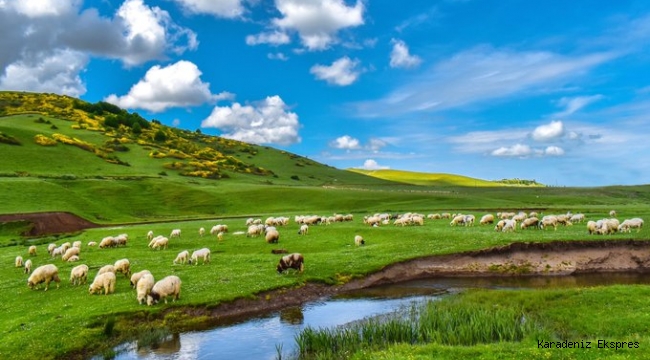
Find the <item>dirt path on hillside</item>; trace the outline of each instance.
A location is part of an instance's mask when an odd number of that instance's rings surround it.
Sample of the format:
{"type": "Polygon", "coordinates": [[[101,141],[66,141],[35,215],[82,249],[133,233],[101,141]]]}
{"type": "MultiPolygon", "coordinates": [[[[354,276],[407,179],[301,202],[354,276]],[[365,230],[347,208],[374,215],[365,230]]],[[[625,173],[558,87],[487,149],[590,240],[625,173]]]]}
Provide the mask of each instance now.
{"type": "Polygon", "coordinates": [[[96,224],[68,212],[45,212],[41,213],[25,213],[0,215],[0,223],[6,222],[23,221],[31,222],[32,226],[31,229],[20,235],[27,236],[40,236],[53,234],[68,233],[75,232],[87,229],[100,227],[101,225],[96,224]]]}

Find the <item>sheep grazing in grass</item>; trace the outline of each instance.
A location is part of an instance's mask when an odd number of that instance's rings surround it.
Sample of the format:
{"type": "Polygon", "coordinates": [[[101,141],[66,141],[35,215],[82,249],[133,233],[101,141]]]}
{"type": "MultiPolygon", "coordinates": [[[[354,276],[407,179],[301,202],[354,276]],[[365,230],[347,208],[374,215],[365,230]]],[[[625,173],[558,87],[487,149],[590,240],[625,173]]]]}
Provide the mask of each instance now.
{"type": "Polygon", "coordinates": [[[55,247],[57,248],[53,249],[51,253],[53,259],[59,256],[63,256],[65,252],[65,249],[62,247],[55,247]]]}
{"type": "Polygon", "coordinates": [[[22,267],[24,266],[23,257],[21,256],[16,256],[15,261],[15,267],[22,267]]]}
{"type": "Polygon", "coordinates": [[[107,272],[111,272],[115,274],[116,270],[114,265],[108,264],[110,265],[106,265],[100,268],[97,275],[99,275],[107,272]]]}
{"type": "Polygon", "coordinates": [[[92,283],[89,287],[89,294],[101,293],[102,288],[104,290],[104,294],[107,295],[115,292],[116,277],[114,273],[110,272],[105,272],[96,276],[92,283]]]}
{"type": "Polygon", "coordinates": [[[49,254],[52,255],[53,250],[57,247],[57,245],[53,243],[50,243],[47,248],[49,254]]]}
{"type": "Polygon", "coordinates": [[[495,219],[493,214],[485,214],[487,215],[483,215],[480,220],[480,225],[482,225],[493,224],[495,219]]]}
{"type": "Polygon", "coordinates": [[[583,223],[581,222],[585,221],[585,215],[580,213],[579,214],[575,214],[570,217],[569,221],[572,223],[583,223]]]}
{"type": "Polygon", "coordinates": [[[516,226],[517,222],[515,220],[511,219],[505,219],[501,221],[504,221],[503,228],[502,226],[501,232],[513,232],[516,230],[516,226]]]}
{"type": "Polygon", "coordinates": [[[360,246],[365,244],[365,241],[362,236],[358,235],[356,235],[354,239],[354,242],[356,246],[360,246]]]}
{"type": "Polygon", "coordinates": [[[309,230],[309,226],[306,224],[304,224],[300,226],[298,234],[301,235],[307,235],[309,230]]]}
{"type": "Polygon", "coordinates": [[[258,224],[260,225],[257,225],[253,224],[248,227],[247,233],[247,237],[256,237],[260,235],[261,235],[264,230],[264,225],[258,224]]]}
{"type": "Polygon", "coordinates": [[[115,271],[115,273],[120,273],[124,274],[125,277],[129,277],[131,274],[130,266],[130,262],[128,259],[124,258],[124,259],[117,260],[114,265],[115,271]]]}
{"type": "Polygon", "coordinates": [[[465,215],[464,215],[460,214],[462,215],[457,215],[451,220],[450,225],[451,226],[465,225],[465,215]]]}
{"type": "Polygon", "coordinates": [[[93,241],[91,241],[87,244],[89,247],[93,247],[97,246],[97,242],[93,241]]]}
{"type": "Polygon", "coordinates": [[[37,256],[37,249],[35,245],[31,245],[28,250],[28,254],[31,256],[37,256]]]}
{"type": "Polygon", "coordinates": [[[142,270],[140,271],[132,274],[132,275],[130,279],[130,285],[135,288],[139,280],[146,274],[150,274],[152,273],[148,270],[142,270]]]}
{"type": "Polygon", "coordinates": [[[201,227],[199,230],[199,236],[202,237],[204,236],[206,231],[204,227],[201,227]]]}
{"type": "Polygon", "coordinates": [[[189,259],[189,251],[185,250],[181,252],[177,255],[177,256],[173,262],[173,264],[185,264],[189,259]]]}
{"type": "Polygon", "coordinates": [[[32,261],[33,260],[29,259],[25,262],[24,267],[24,273],[26,274],[30,274],[32,266],[32,261]]]}
{"type": "Polygon", "coordinates": [[[520,226],[520,227],[523,231],[524,229],[538,227],[539,223],[539,219],[536,217],[529,217],[525,219],[524,219],[520,226]]]}
{"type": "Polygon", "coordinates": [[[65,253],[68,249],[72,247],[71,243],[70,242],[66,242],[64,243],[59,247],[63,248],[63,253],[65,253]]]}
{"type": "Polygon", "coordinates": [[[86,264],[82,264],[75,267],[71,270],[70,277],[70,283],[73,285],[79,285],[84,284],[86,283],[88,274],[89,268],[86,264]]]}
{"type": "Polygon", "coordinates": [[[72,246],[80,249],[82,244],[82,242],[80,241],[74,241],[72,245],[72,246]]]}
{"type": "Polygon", "coordinates": [[[140,278],[136,285],[137,295],[137,300],[139,304],[143,304],[146,300],[152,289],[155,283],[154,276],[150,273],[146,273],[140,278]]]}
{"type": "Polygon", "coordinates": [[[160,249],[162,248],[167,249],[168,247],[169,239],[165,237],[161,237],[159,238],[154,238],[155,241],[151,247],[153,249],[160,249]]]}
{"type": "Polygon", "coordinates": [[[193,252],[191,257],[188,262],[189,264],[193,264],[198,265],[199,258],[203,258],[203,264],[209,263],[211,259],[211,253],[209,249],[207,248],[203,248],[193,252]]]}
{"type": "Polygon", "coordinates": [[[181,229],[173,229],[170,234],[170,238],[176,238],[176,237],[180,238],[181,236],[181,229]]]}
{"type": "Polygon", "coordinates": [[[593,221],[588,221],[587,224],[587,229],[589,234],[597,234],[598,232],[598,226],[597,222],[593,221]]]}
{"type": "Polygon", "coordinates": [[[114,238],[115,246],[126,246],[128,239],[128,234],[120,234],[114,238]]]}
{"type": "Polygon", "coordinates": [[[643,219],[639,218],[633,218],[631,219],[627,219],[622,222],[618,227],[618,232],[631,232],[631,229],[636,229],[638,233],[642,228],[644,223],[643,219]]]}
{"type": "Polygon", "coordinates": [[[220,232],[228,232],[228,226],[223,224],[220,224],[213,226],[210,231],[210,234],[213,235],[217,234],[220,232]]]}
{"type": "Polygon", "coordinates": [[[278,231],[274,229],[268,230],[265,236],[265,239],[267,243],[278,243],[280,235],[278,231]]]}
{"type": "Polygon", "coordinates": [[[67,262],[76,262],[80,260],[79,256],[75,255],[70,256],[67,260],[67,262]]]}
{"type": "Polygon", "coordinates": [[[277,266],[277,272],[281,274],[285,271],[290,268],[295,269],[302,273],[304,269],[304,258],[302,254],[298,253],[292,253],[281,258],[277,266]]]}
{"type": "Polygon", "coordinates": [[[112,247],[116,246],[115,238],[112,236],[107,236],[102,239],[99,244],[99,248],[105,248],[112,247]]]}
{"type": "Polygon", "coordinates": [[[149,232],[148,230],[147,236],[147,240],[150,241],[154,238],[154,232],[150,230],[149,232]]]}
{"type": "Polygon", "coordinates": [[[615,218],[617,215],[616,211],[615,210],[611,210],[609,213],[609,215],[611,218],[615,218]]]}
{"type": "Polygon", "coordinates": [[[545,215],[540,222],[539,227],[544,230],[549,227],[553,227],[555,231],[556,229],[557,231],[558,221],[558,220],[556,216],[552,215],[545,215]]]}
{"type": "Polygon", "coordinates": [[[181,281],[178,276],[170,275],[155,283],[148,296],[147,297],[147,304],[150,306],[157,303],[162,299],[167,303],[167,297],[172,297],[174,302],[180,298],[181,286],[181,281]]]}
{"type": "Polygon", "coordinates": [[[75,247],[72,247],[68,249],[62,257],[63,262],[64,261],[68,261],[72,256],[78,256],[80,253],[80,249],[75,247]]]}
{"type": "Polygon", "coordinates": [[[49,287],[49,283],[53,281],[57,283],[57,288],[59,287],[60,279],[58,275],[58,269],[55,265],[51,264],[46,264],[36,268],[29,277],[27,283],[30,288],[33,289],[39,284],[45,282],[45,291],[47,291],[49,287]]]}

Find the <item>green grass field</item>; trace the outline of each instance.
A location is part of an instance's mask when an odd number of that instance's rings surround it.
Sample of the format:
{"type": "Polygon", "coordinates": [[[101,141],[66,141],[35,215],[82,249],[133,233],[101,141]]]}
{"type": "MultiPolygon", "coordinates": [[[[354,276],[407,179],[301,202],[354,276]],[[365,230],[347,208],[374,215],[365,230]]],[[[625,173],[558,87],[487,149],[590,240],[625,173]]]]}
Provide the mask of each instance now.
{"type": "MultiPolygon", "coordinates": [[[[630,239],[650,240],[650,230],[602,237],[588,235],[583,224],[552,231],[521,231],[511,234],[496,233],[492,227],[450,227],[448,221],[427,221],[423,227],[365,226],[362,217],[378,212],[463,212],[477,215],[505,210],[537,210],[546,213],[584,212],[590,220],[604,218],[611,209],[617,209],[619,218],[650,217],[650,185],[592,188],[478,186],[479,180],[457,176],[415,179],[410,174],[400,173],[401,183],[332,168],[277,149],[240,143],[151,124],[152,128],[136,136],[128,127],[101,129],[104,115],[89,115],[71,107],[74,99],[47,94],[0,93],[0,153],[0,214],[54,211],[68,211],[105,226],[78,233],[24,239],[20,234],[30,225],[20,222],[0,224],[0,341],[0,358],[68,359],[70,354],[111,353],[112,345],[139,336],[150,326],[178,329],[202,324],[206,319],[183,316],[182,308],[208,308],[240,297],[249,298],[265,290],[294,287],[309,282],[336,284],[369,274],[395,262],[426,256],[487,248],[522,241],[630,239]],[[178,303],[149,307],[138,304],[127,279],[119,277],[115,295],[88,295],[88,285],[73,287],[67,281],[73,264],[50,258],[46,251],[47,243],[82,242],[81,263],[89,264],[91,281],[100,266],[128,257],[134,271],[149,269],[157,280],[172,273],[183,279],[181,299],[178,303]],[[270,246],[262,240],[232,233],[245,230],[244,221],[249,216],[328,215],[354,213],[355,221],[312,227],[308,236],[300,237],[296,222],[280,229],[280,244],[270,246]],[[13,265],[17,255],[32,259],[35,267],[48,263],[57,264],[62,282],[59,289],[31,290],[27,287],[27,275],[13,265]],[[304,253],[307,267],[303,274],[276,275],[275,266],[280,256],[271,254],[273,247],[304,253]],[[178,251],[211,248],[212,264],[193,266],[172,265],[178,251]],[[34,138],[38,133],[52,138],[55,132],[94,146],[97,153],[61,143],[51,146],[36,145],[34,138]],[[172,240],[168,250],[154,251],[147,247],[146,231],[168,236],[172,228],[182,228],[182,238],[172,240]],[[128,246],[114,249],[89,248],[86,243],[122,233],[129,234],[128,246]],[[198,228],[225,223],[231,229],[221,244],[213,237],[198,237],[198,228]],[[208,169],[221,180],[180,174],[192,161],[208,169]],[[153,151],[176,154],[181,151],[189,158],[151,157],[153,151]],[[358,248],[352,244],[355,233],[364,236],[368,245],[358,248]],[[129,150],[107,151],[118,139],[129,150]],[[37,244],[38,256],[30,257],[26,251],[29,245],[37,244]],[[166,134],[166,140],[155,141],[154,132],[159,130],[166,134]],[[107,162],[112,155],[129,166],[107,162]]],[[[597,307],[610,305],[623,321],[641,313],[644,320],[650,303],[644,286],[623,286],[580,290],[540,291],[526,309],[534,316],[549,317],[548,331],[556,336],[637,338],[647,348],[649,332],[633,321],[635,333],[625,333],[621,326],[602,328],[609,313],[597,307]],[[579,318],[571,312],[584,311],[583,320],[567,325],[561,322],[579,318]],[[630,298],[627,309],[617,300],[630,298]],[[543,302],[545,311],[534,308],[543,302]]],[[[540,355],[530,350],[530,339],[519,342],[485,344],[463,347],[434,344],[412,346],[398,345],[383,349],[363,350],[353,356],[361,358],[418,358],[470,356],[483,352],[487,358],[540,355]]],[[[489,292],[466,295],[464,299],[489,303],[527,304],[527,291],[507,293],[489,292]]],[[[620,352],[621,357],[637,357],[638,353],[620,352]]],[[[543,352],[550,358],[558,354],[543,352]]]]}

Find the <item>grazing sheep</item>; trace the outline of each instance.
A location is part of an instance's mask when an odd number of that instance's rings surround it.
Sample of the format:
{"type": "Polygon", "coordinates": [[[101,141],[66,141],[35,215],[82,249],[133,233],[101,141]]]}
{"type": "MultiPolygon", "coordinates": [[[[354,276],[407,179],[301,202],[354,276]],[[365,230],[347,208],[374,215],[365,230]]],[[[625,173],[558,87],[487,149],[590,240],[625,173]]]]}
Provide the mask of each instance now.
{"type": "Polygon", "coordinates": [[[503,232],[513,232],[516,230],[516,226],[517,222],[515,220],[511,219],[504,219],[504,224],[501,230],[503,232]]]}
{"type": "Polygon", "coordinates": [[[148,230],[147,236],[147,240],[150,241],[154,238],[154,232],[150,230],[149,232],[148,230]]]}
{"type": "Polygon", "coordinates": [[[611,218],[615,218],[617,215],[616,211],[615,210],[611,210],[609,213],[609,215],[611,218]]]}
{"type": "Polygon", "coordinates": [[[117,236],[114,239],[115,246],[126,246],[128,239],[128,235],[126,234],[121,234],[117,236]]]}
{"type": "Polygon", "coordinates": [[[104,294],[107,295],[110,293],[114,293],[115,290],[116,278],[115,274],[111,272],[105,272],[107,273],[98,274],[93,281],[93,282],[89,287],[89,294],[101,293],[102,288],[104,290],[104,294]]]}
{"type": "Polygon", "coordinates": [[[116,244],[115,240],[113,236],[107,236],[102,239],[99,244],[99,248],[114,247],[116,244]]]}
{"type": "Polygon", "coordinates": [[[58,275],[58,269],[55,265],[51,264],[46,264],[36,268],[29,277],[27,283],[30,288],[33,289],[39,284],[45,282],[45,291],[47,291],[49,287],[49,282],[53,281],[57,283],[57,288],[59,287],[60,279],[58,275]]]}
{"type": "Polygon", "coordinates": [[[52,255],[53,250],[57,247],[57,245],[53,243],[51,243],[49,244],[47,249],[49,254],[52,255]]]}
{"type": "Polygon", "coordinates": [[[66,242],[59,247],[63,248],[63,253],[64,253],[71,247],[72,247],[71,243],[70,242],[66,242]]]}
{"type": "Polygon", "coordinates": [[[181,285],[181,281],[178,276],[170,275],[155,283],[148,296],[147,297],[147,304],[150,306],[154,304],[159,302],[161,298],[165,300],[165,303],[167,303],[167,297],[172,296],[174,302],[180,298],[181,285]]]}
{"type": "Polygon", "coordinates": [[[198,265],[198,259],[201,258],[203,259],[203,264],[209,263],[210,261],[211,253],[209,249],[207,248],[203,248],[193,252],[191,257],[188,262],[190,264],[195,263],[193,264],[198,265]]]}
{"type": "Polygon", "coordinates": [[[471,215],[466,215],[464,216],[464,220],[463,222],[465,226],[473,226],[475,222],[475,216],[470,214],[471,215]]]}
{"type": "Polygon", "coordinates": [[[555,231],[556,229],[557,231],[558,221],[558,220],[556,216],[552,215],[545,215],[540,222],[539,227],[544,230],[549,227],[553,227],[555,231]]]}
{"type": "Polygon", "coordinates": [[[176,237],[180,238],[181,236],[181,229],[173,229],[170,234],[170,238],[176,238],[176,237]]]}
{"type": "Polygon", "coordinates": [[[356,246],[360,246],[365,244],[365,241],[362,236],[358,235],[356,235],[354,239],[354,242],[356,246]]]}
{"type": "Polygon", "coordinates": [[[201,227],[199,230],[199,236],[202,237],[205,235],[205,231],[206,232],[204,227],[201,227]]]}
{"type": "Polygon", "coordinates": [[[298,234],[301,235],[307,235],[309,230],[309,226],[307,224],[303,224],[302,226],[301,224],[298,234]]]}
{"type": "Polygon", "coordinates": [[[98,275],[108,272],[111,272],[115,274],[116,270],[115,271],[115,267],[116,266],[108,264],[110,265],[106,265],[101,268],[100,269],[97,274],[98,275]]]}
{"type": "Polygon", "coordinates": [[[304,269],[304,260],[303,256],[299,253],[292,253],[281,258],[277,266],[277,272],[281,274],[286,270],[290,268],[298,270],[302,273],[304,269]]]}
{"type": "Polygon", "coordinates": [[[62,247],[55,247],[57,248],[53,249],[51,254],[53,259],[59,256],[63,256],[64,252],[65,254],[65,249],[62,247]]]}
{"type": "Polygon", "coordinates": [[[140,279],[146,274],[150,274],[152,273],[148,270],[142,270],[138,272],[132,274],[130,281],[131,288],[132,287],[136,287],[137,284],[140,279]]]}
{"type": "Polygon", "coordinates": [[[633,228],[637,229],[637,232],[639,232],[643,226],[644,222],[643,219],[639,218],[634,218],[630,219],[626,219],[619,225],[618,230],[620,232],[631,232],[632,227],[633,228]]]}
{"type": "Polygon", "coordinates": [[[35,245],[31,245],[28,250],[28,254],[31,256],[37,256],[37,249],[35,245]]]}
{"type": "Polygon", "coordinates": [[[493,224],[495,219],[493,214],[485,214],[487,215],[483,215],[480,220],[480,225],[482,225],[493,224]]]}
{"type": "Polygon", "coordinates": [[[97,242],[94,241],[90,241],[88,244],[89,247],[92,247],[97,246],[97,242]]]}
{"type": "Polygon", "coordinates": [[[140,278],[136,285],[137,295],[137,300],[139,304],[143,304],[146,300],[151,291],[154,286],[155,282],[154,278],[151,273],[146,273],[140,278]]]}
{"type": "Polygon", "coordinates": [[[124,258],[124,259],[117,260],[114,265],[115,271],[116,274],[121,273],[125,275],[125,277],[129,277],[131,274],[130,266],[130,262],[128,259],[124,258]]]}
{"type": "Polygon", "coordinates": [[[79,285],[84,284],[86,283],[89,269],[88,265],[84,264],[82,264],[75,267],[71,270],[70,277],[70,282],[74,285],[79,285]]]}
{"type": "Polygon", "coordinates": [[[68,249],[62,257],[63,262],[64,261],[68,261],[72,256],[78,256],[80,253],[80,249],[75,247],[72,247],[68,249]]]}
{"type": "Polygon", "coordinates": [[[157,239],[154,239],[155,241],[151,247],[153,249],[158,249],[162,248],[167,249],[168,247],[169,239],[165,237],[161,237],[157,239]]]}
{"type": "Polygon", "coordinates": [[[185,250],[181,252],[177,255],[177,256],[173,262],[173,264],[185,264],[189,259],[189,251],[185,250]]]}
{"type": "Polygon", "coordinates": [[[591,234],[597,234],[598,232],[598,226],[597,222],[593,221],[588,221],[587,224],[588,233],[591,234]]]}
{"type": "Polygon", "coordinates": [[[584,221],[585,219],[585,215],[580,213],[579,214],[575,214],[570,217],[569,221],[572,223],[580,223],[584,221]]]}
{"type": "Polygon", "coordinates": [[[82,242],[80,241],[74,241],[72,245],[72,246],[77,248],[81,248],[82,242]]]}
{"type": "Polygon", "coordinates": [[[498,221],[494,229],[498,232],[502,231],[502,230],[506,223],[505,224],[505,219],[501,219],[503,220],[498,221]]]}
{"type": "Polygon", "coordinates": [[[525,219],[524,219],[520,226],[521,229],[523,230],[530,227],[538,227],[539,223],[539,219],[536,217],[529,217],[525,219]]]}
{"type": "Polygon", "coordinates": [[[74,255],[70,256],[67,260],[67,262],[76,262],[80,260],[80,259],[78,255],[74,255]]]}
{"type": "Polygon", "coordinates": [[[32,261],[33,260],[29,259],[25,262],[24,267],[24,273],[26,274],[30,274],[32,266],[32,261]]]}
{"type": "Polygon", "coordinates": [[[465,225],[465,215],[456,215],[452,220],[450,223],[450,227],[451,226],[465,225]]]}
{"type": "Polygon", "coordinates": [[[246,221],[245,226],[249,226],[253,224],[254,220],[253,218],[248,218],[246,221]]]}
{"type": "Polygon", "coordinates": [[[23,261],[23,257],[21,256],[16,256],[15,261],[15,267],[23,267],[24,265],[23,261]]]}
{"type": "Polygon", "coordinates": [[[219,242],[223,241],[224,237],[224,232],[220,232],[218,233],[217,234],[217,238],[219,242]]]}
{"type": "Polygon", "coordinates": [[[266,232],[265,239],[267,243],[278,243],[280,234],[279,233],[277,230],[273,229],[272,229],[266,232]]]}

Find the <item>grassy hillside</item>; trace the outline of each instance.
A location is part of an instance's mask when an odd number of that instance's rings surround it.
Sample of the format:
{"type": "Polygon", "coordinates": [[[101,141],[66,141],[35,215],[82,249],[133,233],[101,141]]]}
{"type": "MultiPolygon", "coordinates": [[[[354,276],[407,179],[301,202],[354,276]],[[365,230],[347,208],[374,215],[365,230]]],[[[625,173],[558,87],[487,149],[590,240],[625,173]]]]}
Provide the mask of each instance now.
{"type": "Polygon", "coordinates": [[[387,169],[385,170],[366,170],[351,168],[349,171],[358,173],[381,179],[403,183],[427,186],[453,186],[476,187],[520,186],[531,184],[538,186],[540,185],[531,181],[511,180],[490,181],[459,175],[440,173],[426,173],[387,169]]]}

